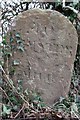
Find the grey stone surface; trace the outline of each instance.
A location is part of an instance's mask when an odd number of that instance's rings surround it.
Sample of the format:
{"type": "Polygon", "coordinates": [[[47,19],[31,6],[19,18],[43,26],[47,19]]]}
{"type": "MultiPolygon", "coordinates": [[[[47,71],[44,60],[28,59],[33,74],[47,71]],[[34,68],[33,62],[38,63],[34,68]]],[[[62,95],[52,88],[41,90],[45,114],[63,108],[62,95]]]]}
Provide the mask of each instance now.
{"type": "Polygon", "coordinates": [[[25,48],[24,52],[14,51],[14,55],[13,59],[21,61],[19,66],[16,66],[16,72],[14,76],[13,75],[13,79],[15,83],[19,80],[23,80],[23,88],[25,89],[27,88],[31,90],[35,90],[35,91],[40,93],[43,99],[48,105],[52,105],[54,102],[58,100],[60,96],[66,97],[68,93],[70,85],[72,70],[75,57],[76,53],[77,44],[78,40],[76,31],[75,29],[68,19],[66,18],[61,14],[56,11],[47,10],[33,9],[34,10],[29,10],[17,16],[17,17],[14,21],[11,30],[14,33],[18,32],[20,33],[24,43],[25,48]]]}

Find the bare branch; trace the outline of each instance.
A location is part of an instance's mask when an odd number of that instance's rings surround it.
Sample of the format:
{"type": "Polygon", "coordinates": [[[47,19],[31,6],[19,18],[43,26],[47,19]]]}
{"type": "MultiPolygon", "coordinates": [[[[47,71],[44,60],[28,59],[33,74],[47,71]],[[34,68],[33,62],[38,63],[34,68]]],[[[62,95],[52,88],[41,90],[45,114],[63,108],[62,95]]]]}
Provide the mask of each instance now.
{"type": "Polygon", "coordinates": [[[1,89],[3,88],[1,86],[0,89],[5,95],[13,107],[13,104],[10,100],[8,96],[5,91],[6,90],[1,89]]]}
{"type": "Polygon", "coordinates": [[[25,104],[25,102],[22,107],[19,111],[15,116],[14,119],[16,119],[24,108],[25,104]]]}
{"type": "Polygon", "coordinates": [[[68,6],[65,5],[65,0],[61,1],[63,2],[63,8],[64,8],[72,10],[75,14],[78,14],[80,12],[72,7],[68,6]]]}

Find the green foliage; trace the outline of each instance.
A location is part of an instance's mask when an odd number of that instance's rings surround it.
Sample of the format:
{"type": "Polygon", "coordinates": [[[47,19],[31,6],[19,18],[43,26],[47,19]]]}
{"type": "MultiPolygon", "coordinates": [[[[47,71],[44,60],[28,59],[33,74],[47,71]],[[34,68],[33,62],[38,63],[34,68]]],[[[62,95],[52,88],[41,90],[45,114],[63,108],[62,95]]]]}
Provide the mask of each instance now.
{"type": "Polygon", "coordinates": [[[28,89],[27,88],[24,92],[26,95],[31,105],[34,106],[35,109],[40,109],[46,106],[43,101],[40,95],[40,94],[35,91],[31,91],[28,89]]]}
{"type": "Polygon", "coordinates": [[[79,118],[80,115],[78,106],[76,102],[72,102],[72,98],[71,100],[70,96],[66,99],[64,98],[58,102],[53,105],[53,109],[54,109],[58,112],[60,112],[64,115],[62,116],[66,115],[64,116],[69,116],[70,113],[72,118],[73,118],[77,117],[75,118],[79,118]]]}
{"type": "Polygon", "coordinates": [[[23,46],[19,46],[16,48],[22,52],[24,52],[24,50],[23,46]]]}
{"type": "Polygon", "coordinates": [[[7,114],[7,115],[10,114],[11,110],[11,108],[8,108],[8,106],[4,104],[3,103],[3,107],[2,108],[3,110],[2,114],[3,116],[7,114]]]}
{"type": "Polygon", "coordinates": [[[20,61],[18,60],[14,60],[13,63],[14,67],[15,66],[20,64],[20,61]]]}
{"type": "Polygon", "coordinates": [[[15,67],[12,66],[9,71],[9,75],[14,75],[14,74],[16,71],[15,67]]]}
{"type": "Polygon", "coordinates": [[[69,17],[68,15],[68,19],[73,23],[74,21],[77,17],[78,16],[74,13],[72,13],[69,17]]]}

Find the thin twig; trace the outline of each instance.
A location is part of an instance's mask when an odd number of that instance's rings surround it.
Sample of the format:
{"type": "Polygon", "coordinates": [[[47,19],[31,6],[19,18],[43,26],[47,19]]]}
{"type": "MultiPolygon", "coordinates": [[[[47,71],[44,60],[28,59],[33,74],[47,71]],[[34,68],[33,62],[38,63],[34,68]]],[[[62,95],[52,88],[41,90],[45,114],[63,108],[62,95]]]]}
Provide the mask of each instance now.
{"type": "Polygon", "coordinates": [[[63,0],[63,8],[66,8],[71,10],[76,14],[80,13],[79,12],[79,11],[73,8],[74,7],[66,6],[65,4],[65,0],[63,0]]]}
{"type": "Polygon", "coordinates": [[[24,108],[25,106],[25,102],[22,107],[19,111],[15,116],[15,117],[12,118],[16,119],[24,108]]]}
{"type": "Polygon", "coordinates": [[[7,83],[9,83],[9,85],[13,90],[15,90],[16,92],[20,96],[20,98],[22,98],[24,102],[29,106],[29,103],[24,99],[24,97],[23,97],[24,95],[22,94],[22,95],[16,90],[16,88],[14,87],[14,85],[11,84],[10,79],[6,74],[5,70],[2,67],[1,68],[6,78],[7,78],[7,80],[6,81],[7,81],[7,83]],[[7,80],[8,80],[8,81],[7,80]]]}
{"type": "Polygon", "coordinates": [[[1,89],[3,88],[1,86],[0,89],[5,95],[13,107],[13,104],[10,100],[8,96],[5,91],[6,90],[1,89]]]}
{"type": "Polygon", "coordinates": [[[13,81],[7,76],[5,71],[1,65],[0,64],[0,68],[4,74],[7,79],[6,81],[6,79],[4,80],[8,83],[6,84],[10,84],[8,85],[14,90],[12,91],[16,90],[15,91],[18,95],[26,104],[28,108],[34,111],[36,111],[29,103],[24,97],[27,97],[23,95],[25,94],[23,94],[18,92],[14,85],[10,82],[13,81]]]}
{"type": "Polygon", "coordinates": [[[62,6],[63,8],[72,10],[77,16],[78,21],[80,21],[80,12],[72,7],[68,6],[65,5],[65,0],[63,0],[62,3],[63,3],[62,6]]]}

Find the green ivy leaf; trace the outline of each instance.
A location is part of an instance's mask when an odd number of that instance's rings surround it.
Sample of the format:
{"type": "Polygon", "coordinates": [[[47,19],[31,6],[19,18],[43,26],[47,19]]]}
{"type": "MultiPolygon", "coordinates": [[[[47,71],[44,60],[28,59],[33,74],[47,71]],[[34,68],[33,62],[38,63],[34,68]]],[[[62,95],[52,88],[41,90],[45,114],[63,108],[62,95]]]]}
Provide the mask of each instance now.
{"type": "Polygon", "coordinates": [[[19,100],[18,102],[15,96],[11,96],[10,99],[13,103],[18,104],[19,102],[19,100]]]}
{"type": "Polygon", "coordinates": [[[47,106],[42,102],[41,101],[38,105],[39,108],[42,108],[47,106]]]}
{"type": "Polygon", "coordinates": [[[71,115],[74,119],[75,117],[78,118],[78,108],[75,102],[73,102],[71,106],[71,115]]]}
{"type": "Polygon", "coordinates": [[[22,82],[24,82],[22,80],[18,80],[18,84],[22,86],[22,82]]]}
{"type": "Polygon", "coordinates": [[[18,60],[14,60],[13,63],[13,65],[19,65],[20,63],[20,61],[18,60]]]}
{"type": "Polygon", "coordinates": [[[12,109],[17,110],[18,108],[18,106],[16,105],[12,107],[14,108],[12,109]]]}
{"type": "Polygon", "coordinates": [[[4,44],[2,45],[7,45],[7,43],[5,39],[3,39],[2,43],[4,44]]]}
{"type": "Polygon", "coordinates": [[[73,0],[73,5],[76,5],[79,1],[80,0],[73,0]]]}
{"type": "Polygon", "coordinates": [[[24,48],[22,46],[18,46],[17,49],[23,52],[24,52],[24,48]]]}
{"type": "Polygon", "coordinates": [[[16,35],[16,38],[20,38],[20,33],[16,33],[15,37],[16,35]]]}
{"type": "Polygon", "coordinates": [[[2,114],[10,114],[11,110],[10,108],[9,110],[5,104],[3,104],[3,110],[2,114]]]}
{"type": "Polygon", "coordinates": [[[14,40],[11,36],[10,41],[11,42],[15,41],[14,40]]]}
{"type": "Polygon", "coordinates": [[[20,43],[18,44],[22,43],[22,40],[17,40],[17,43],[20,43]]]}
{"type": "Polygon", "coordinates": [[[5,51],[4,53],[5,54],[3,55],[12,56],[12,53],[10,52],[5,51]]]}

